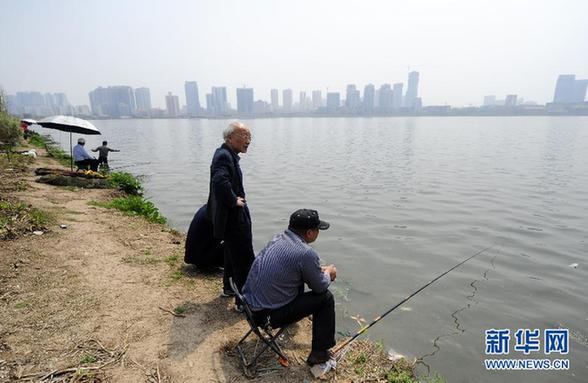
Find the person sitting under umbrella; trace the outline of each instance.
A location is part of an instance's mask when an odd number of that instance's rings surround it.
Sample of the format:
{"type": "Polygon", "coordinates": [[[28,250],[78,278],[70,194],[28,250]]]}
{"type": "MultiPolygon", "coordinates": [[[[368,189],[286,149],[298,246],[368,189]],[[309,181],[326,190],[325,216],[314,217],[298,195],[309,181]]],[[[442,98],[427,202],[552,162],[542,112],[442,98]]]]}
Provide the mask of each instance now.
{"type": "Polygon", "coordinates": [[[86,168],[89,166],[91,171],[97,171],[99,163],[99,160],[92,157],[88,154],[84,147],[86,141],[82,138],[78,138],[78,143],[73,149],[73,158],[75,163],[78,168],[86,168]]]}

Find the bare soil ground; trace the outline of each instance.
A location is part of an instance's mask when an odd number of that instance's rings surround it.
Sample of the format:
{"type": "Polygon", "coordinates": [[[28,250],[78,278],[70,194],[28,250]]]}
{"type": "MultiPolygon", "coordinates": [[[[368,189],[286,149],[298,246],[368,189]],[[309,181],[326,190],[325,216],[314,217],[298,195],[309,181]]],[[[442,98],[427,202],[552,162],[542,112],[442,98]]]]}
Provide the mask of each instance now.
{"type": "MultiPolygon", "coordinates": [[[[57,167],[57,163],[39,150],[41,156],[20,169],[0,169],[0,199],[16,199],[49,213],[54,219],[42,235],[26,234],[12,240],[0,241],[0,381],[89,382],[231,382],[249,381],[244,377],[234,346],[248,328],[243,315],[234,311],[232,299],[220,298],[222,274],[204,274],[183,263],[185,235],[165,226],[150,223],[140,217],[126,216],[119,212],[89,205],[89,201],[106,200],[113,196],[113,190],[63,188],[35,182],[34,169],[40,167],[57,167]]],[[[266,352],[259,363],[259,375],[253,382],[301,382],[314,380],[304,362],[310,349],[310,320],[304,320],[288,328],[280,342],[290,361],[289,367],[281,368],[274,353],[266,352]]],[[[390,367],[383,352],[370,343],[359,343],[340,367],[325,378],[331,381],[385,381],[390,367]]],[[[249,351],[256,349],[255,341],[248,344],[249,351]]]]}
{"type": "MultiPolygon", "coordinates": [[[[161,225],[149,223],[142,218],[125,216],[116,211],[90,206],[88,201],[108,199],[113,191],[61,188],[34,182],[34,167],[57,166],[50,158],[38,157],[20,179],[22,190],[13,192],[15,198],[51,213],[56,219],[43,235],[25,235],[15,240],[0,242],[0,381],[17,380],[113,381],[118,382],[232,382],[245,380],[232,348],[247,329],[243,316],[233,310],[232,300],[220,297],[221,274],[202,274],[183,262],[184,235],[161,225]]],[[[266,372],[255,381],[300,381],[312,378],[303,362],[309,350],[309,324],[304,323],[289,329],[284,340],[286,351],[291,360],[288,368],[280,368],[275,358],[268,352],[260,367],[266,372]]]]}

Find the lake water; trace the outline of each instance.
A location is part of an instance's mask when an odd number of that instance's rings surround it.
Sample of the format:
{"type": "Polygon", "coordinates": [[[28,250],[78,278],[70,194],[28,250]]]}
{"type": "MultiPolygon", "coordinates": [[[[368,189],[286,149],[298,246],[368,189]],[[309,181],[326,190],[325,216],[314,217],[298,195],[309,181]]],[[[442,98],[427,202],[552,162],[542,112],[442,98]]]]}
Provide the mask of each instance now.
{"type": "MultiPolygon", "coordinates": [[[[359,315],[369,321],[439,274],[478,251],[493,246],[415,297],[370,330],[369,337],[411,358],[422,358],[421,370],[427,372],[426,365],[452,382],[588,382],[588,242],[588,117],[467,117],[445,118],[317,118],[261,119],[245,121],[251,128],[254,137],[248,153],[241,156],[245,187],[253,219],[254,247],[257,253],[275,233],[284,229],[291,212],[302,207],[314,208],[331,224],[314,245],[324,262],[338,265],[338,278],[332,287],[337,299],[337,325],[340,333],[356,332],[358,326],[351,316],[359,315]],[[484,364],[486,343],[484,333],[488,329],[511,329],[510,355],[495,358],[570,359],[569,371],[486,371],[484,364]],[[570,330],[569,355],[514,352],[514,331],[528,329],[566,328],[570,330]]],[[[215,148],[219,146],[226,120],[114,120],[94,122],[104,135],[84,137],[92,148],[105,139],[122,153],[110,153],[110,164],[144,177],[146,192],[174,227],[185,232],[195,211],[207,200],[210,161],[215,148]]],[[[40,129],[50,133],[66,147],[70,141],[65,133],[40,129]]]]}

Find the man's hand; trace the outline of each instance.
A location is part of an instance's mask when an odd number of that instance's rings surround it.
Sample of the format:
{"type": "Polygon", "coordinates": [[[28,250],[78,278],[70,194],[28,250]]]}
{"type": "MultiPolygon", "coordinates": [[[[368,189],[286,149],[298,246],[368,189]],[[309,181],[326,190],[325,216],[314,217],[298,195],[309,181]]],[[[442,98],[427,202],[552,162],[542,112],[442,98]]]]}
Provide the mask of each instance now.
{"type": "Polygon", "coordinates": [[[246,204],[246,200],[242,197],[237,197],[236,206],[239,207],[244,207],[246,204]]]}
{"type": "Polygon", "coordinates": [[[322,267],[323,272],[324,271],[326,271],[329,273],[331,281],[333,281],[335,280],[337,275],[337,271],[335,265],[332,264],[324,267],[322,267]]]}

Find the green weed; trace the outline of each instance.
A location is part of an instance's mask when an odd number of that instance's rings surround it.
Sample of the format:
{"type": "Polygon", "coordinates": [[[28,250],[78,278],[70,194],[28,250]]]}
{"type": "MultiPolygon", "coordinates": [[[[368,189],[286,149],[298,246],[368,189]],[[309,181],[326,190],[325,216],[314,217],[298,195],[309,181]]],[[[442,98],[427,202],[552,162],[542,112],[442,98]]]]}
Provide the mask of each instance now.
{"type": "Polygon", "coordinates": [[[164,224],[166,223],[166,218],[160,214],[160,213],[153,203],[138,195],[131,195],[126,197],[116,198],[109,201],[90,201],[89,204],[93,206],[97,206],[119,210],[128,215],[136,215],[145,217],[149,221],[153,223],[164,224]]]}
{"type": "Polygon", "coordinates": [[[85,354],[80,361],[80,364],[89,364],[94,363],[98,360],[97,359],[94,355],[89,354],[85,354]]]}
{"type": "Polygon", "coordinates": [[[180,315],[186,313],[187,309],[188,308],[182,305],[178,305],[180,306],[175,307],[174,310],[173,310],[175,314],[180,315]]]}
{"type": "Polygon", "coordinates": [[[165,258],[165,262],[169,264],[167,265],[174,266],[175,266],[179,259],[179,256],[177,255],[172,255],[165,258]]]}
{"type": "Polygon", "coordinates": [[[142,195],[143,188],[140,181],[136,177],[129,173],[125,172],[113,172],[109,174],[108,181],[109,185],[113,188],[116,188],[124,192],[129,195],[142,195]]]}
{"type": "Polygon", "coordinates": [[[0,200],[0,239],[10,239],[15,238],[24,233],[33,231],[46,229],[49,224],[54,220],[52,215],[45,211],[31,207],[21,202],[13,201],[0,200]]]}

